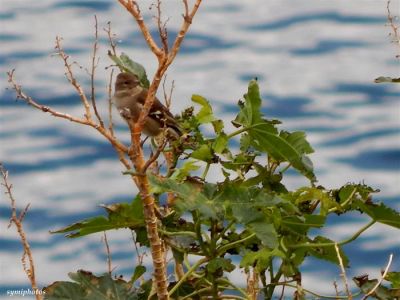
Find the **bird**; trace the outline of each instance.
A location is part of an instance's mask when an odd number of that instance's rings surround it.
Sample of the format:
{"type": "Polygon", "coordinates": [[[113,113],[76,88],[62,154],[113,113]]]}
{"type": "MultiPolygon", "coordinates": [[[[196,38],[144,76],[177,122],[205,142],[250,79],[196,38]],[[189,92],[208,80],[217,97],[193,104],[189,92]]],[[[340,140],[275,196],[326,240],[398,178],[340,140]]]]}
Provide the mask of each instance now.
{"type": "MultiPolygon", "coordinates": [[[[144,105],[149,90],[141,86],[139,78],[134,74],[126,72],[122,72],[117,75],[115,83],[115,87],[113,99],[112,99],[120,114],[125,120],[133,119],[133,122],[137,122],[144,105]]],[[[142,129],[142,132],[149,137],[156,137],[166,131],[167,138],[174,140],[178,140],[182,133],[176,120],[168,108],[164,105],[155,97],[142,129]]]]}

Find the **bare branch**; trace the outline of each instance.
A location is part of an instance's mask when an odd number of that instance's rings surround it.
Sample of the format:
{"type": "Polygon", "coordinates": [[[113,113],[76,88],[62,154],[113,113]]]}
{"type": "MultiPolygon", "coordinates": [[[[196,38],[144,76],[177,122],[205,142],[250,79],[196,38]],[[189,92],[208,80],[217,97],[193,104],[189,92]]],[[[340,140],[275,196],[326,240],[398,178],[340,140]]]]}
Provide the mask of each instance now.
{"type": "Polygon", "coordinates": [[[164,78],[162,85],[163,90],[164,100],[166,107],[169,109],[171,105],[172,99],[172,94],[175,87],[175,83],[174,80],[172,81],[170,90],[168,95],[167,96],[166,87],[166,83],[167,75],[165,75],[164,78]]]}
{"type": "Polygon", "coordinates": [[[104,241],[106,248],[107,260],[108,272],[111,276],[112,273],[112,270],[111,255],[110,249],[106,233],[104,230],[103,235],[104,241]]]}
{"type": "Polygon", "coordinates": [[[168,36],[166,27],[166,23],[163,24],[162,21],[161,1],[162,0],[157,0],[156,9],[157,7],[157,13],[156,20],[160,38],[163,46],[163,50],[165,54],[168,54],[168,36]]]}
{"type": "Polygon", "coordinates": [[[42,296],[37,286],[36,282],[34,261],[31,249],[28,240],[27,242],[26,234],[23,228],[22,221],[27,212],[29,208],[29,203],[25,208],[20,214],[19,217],[17,216],[16,203],[15,199],[12,193],[12,185],[8,181],[8,173],[5,169],[1,163],[0,166],[0,172],[2,176],[3,182],[2,184],[6,189],[5,193],[8,197],[10,201],[11,207],[11,215],[10,224],[14,223],[17,229],[24,251],[21,260],[23,268],[27,276],[30,281],[32,289],[35,293],[35,297],[37,300],[41,300],[42,296]]]}
{"type": "Polygon", "coordinates": [[[177,54],[179,50],[181,44],[188,30],[197,11],[201,4],[202,0],[196,0],[191,12],[189,14],[189,10],[187,6],[187,0],[183,0],[185,7],[185,14],[183,18],[184,21],[172,47],[172,48],[169,54],[167,65],[169,65],[173,61],[177,54]]]}
{"type": "Polygon", "coordinates": [[[163,143],[158,146],[155,153],[147,160],[141,171],[142,174],[145,174],[150,165],[157,160],[159,156],[164,149],[167,143],[167,139],[165,137],[163,143]]]}
{"type": "Polygon", "coordinates": [[[112,51],[112,53],[115,57],[117,55],[116,52],[116,44],[114,40],[114,36],[111,31],[111,22],[107,22],[108,28],[104,28],[104,30],[107,34],[112,51]]]}
{"type": "MultiPolygon", "coordinates": [[[[398,31],[399,26],[395,24],[395,16],[392,16],[391,12],[390,7],[391,0],[388,0],[387,3],[387,15],[388,23],[392,30],[392,33],[389,33],[389,36],[392,36],[392,42],[397,44],[396,45],[399,47],[399,52],[400,53],[400,39],[398,31]]],[[[396,54],[396,58],[400,58],[400,54],[399,54],[397,55],[396,54]]]]}
{"type": "Polygon", "coordinates": [[[96,116],[99,122],[101,127],[105,127],[102,119],[98,112],[96,104],[95,91],[95,71],[99,61],[99,58],[96,59],[97,52],[98,48],[98,24],[97,17],[96,15],[94,16],[95,20],[95,39],[93,45],[93,49],[91,67],[90,78],[91,76],[91,102],[96,116]]]}
{"type": "Polygon", "coordinates": [[[112,69],[110,75],[110,77],[108,85],[108,90],[107,88],[108,94],[108,112],[109,124],[108,128],[110,132],[110,133],[113,137],[115,136],[114,133],[112,117],[112,85],[114,69],[112,69]]]}
{"type": "Polygon", "coordinates": [[[157,45],[144,21],[140,10],[138,5],[136,1],[132,0],[118,0],[120,3],[122,5],[127,9],[129,13],[133,16],[142,32],[143,35],[148,45],[151,50],[159,59],[163,57],[163,52],[157,45]]]}
{"type": "Polygon", "coordinates": [[[14,70],[7,72],[8,76],[8,81],[12,86],[15,91],[16,91],[17,99],[22,99],[28,104],[32,106],[37,109],[50,114],[55,117],[57,117],[68,120],[72,122],[89,126],[94,128],[110,141],[111,144],[120,151],[127,154],[128,150],[127,147],[120,142],[114,137],[111,134],[108,130],[100,126],[96,123],[86,118],[84,119],[74,117],[68,114],[62,113],[55,110],[47,106],[42,105],[38,103],[32,98],[24,93],[20,85],[17,84],[14,78],[14,70]]]}
{"type": "Polygon", "coordinates": [[[336,245],[334,245],[337,256],[341,270],[341,272],[340,276],[341,276],[344,283],[345,289],[349,300],[353,299],[352,298],[352,295],[350,291],[347,279],[346,272],[344,267],[342,258],[340,254],[339,248],[337,243],[334,244],[336,245]]]}
{"type": "Polygon", "coordinates": [[[90,107],[88,100],[82,88],[74,76],[72,70],[71,66],[73,65],[68,62],[69,56],[65,54],[61,44],[62,38],[58,36],[56,38],[56,44],[55,48],[58,52],[57,53],[62,59],[63,60],[66,71],[66,76],[68,80],[76,90],[77,91],[84,106],[85,110],[85,118],[88,120],[92,120],[91,116],[90,107]]]}

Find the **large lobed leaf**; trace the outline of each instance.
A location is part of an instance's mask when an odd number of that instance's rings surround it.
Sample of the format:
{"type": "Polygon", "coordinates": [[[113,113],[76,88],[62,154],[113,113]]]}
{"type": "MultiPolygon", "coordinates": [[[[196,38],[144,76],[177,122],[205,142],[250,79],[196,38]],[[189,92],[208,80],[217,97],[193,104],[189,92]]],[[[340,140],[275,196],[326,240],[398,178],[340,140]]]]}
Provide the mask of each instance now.
{"type": "Polygon", "coordinates": [[[388,207],[382,203],[377,204],[370,202],[364,202],[360,200],[356,200],[354,204],[359,209],[363,212],[367,214],[374,220],[377,222],[385,224],[396,228],[400,228],[400,213],[391,208],[388,207]]]}
{"type": "Polygon", "coordinates": [[[258,83],[253,79],[249,84],[247,94],[244,96],[245,102],[240,104],[241,108],[239,113],[232,124],[246,128],[249,136],[251,145],[256,149],[260,151],[266,152],[274,159],[279,162],[289,162],[295,168],[312,181],[316,180],[313,170],[313,166],[311,161],[306,154],[310,154],[314,151],[306,139],[305,133],[300,131],[291,133],[284,131],[279,132],[275,127],[276,122],[270,121],[263,119],[260,111],[261,107],[261,100],[258,83]]]}
{"type": "Polygon", "coordinates": [[[147,295],[149,294],[149,290],[132,288],[132,284],[121,279],[113,279],[110,274],[107,273],[101,276],[96,276],[90,272],[80,270],[75,273],[69,273],[69,276],[74,282],[64,281],[57,281],[44,289],[45,293],[44,299],[49,300],[78,300],[114,300],[121,299],[130,300],[147,299],[147,295]]]}
{"type": "Polygon", "coordinates": [[[65,237],[73,238],[80,237],[91,234],[108,230],[123,228],[140,228],[145,226],[143,212],[142,200],[138,197],[130,204],[128,203],[120,203],[104,206],[107,212],[108,216],[98,216],[86,219],[55,231],[51,231],[51,233],[68,233],[65,237]]]}

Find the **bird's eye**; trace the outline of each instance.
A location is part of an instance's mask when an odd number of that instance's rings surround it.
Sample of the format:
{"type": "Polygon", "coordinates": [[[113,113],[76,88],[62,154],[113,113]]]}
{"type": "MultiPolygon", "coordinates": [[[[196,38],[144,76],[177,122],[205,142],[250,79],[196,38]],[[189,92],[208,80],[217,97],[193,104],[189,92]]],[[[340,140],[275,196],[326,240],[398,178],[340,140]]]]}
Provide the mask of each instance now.
{"type": "Polygon", "coordinates": [[[129,84],[129,81],[125,81],[124,84],[129,84]]]}

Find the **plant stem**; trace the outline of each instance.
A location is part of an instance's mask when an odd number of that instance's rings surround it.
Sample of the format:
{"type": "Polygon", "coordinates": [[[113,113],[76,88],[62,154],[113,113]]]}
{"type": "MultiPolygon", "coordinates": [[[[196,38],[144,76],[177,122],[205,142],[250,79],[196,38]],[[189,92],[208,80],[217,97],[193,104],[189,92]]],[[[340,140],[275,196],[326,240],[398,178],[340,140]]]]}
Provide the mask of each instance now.
{"type": "MultiPolygon", "coordinates": [[[[295,245],[291,245],[287,247],[293,249],[301,248],[305,248],[324,247],[328,247],[333,246],[337,243],[331,242],[329,243],[306,243],[295,245]]],[[[340,245],[344,245],[353,241],[357,238],[365,231],[374,224],[377,222],[373,220],[359,230],[351,237],[336,244],[340,245]]]]}
{"type": "Polygon", "coordinates": [[[272,298],[276,285],[278,285],[279,280],[282,275],[282,264],[275,276],[271,273],[270,274],[271,277],[270,280],[271,283],[267,285],[267,291],[265,294],[265,299],[272,299],[272,298]]]}
{"type": "Polygon", "coordinates": [[[172,296],[174,292],[178,289],[181,284],[185,282],[190,275],[202,264],[208,261],[208,258],[202,258],[193,265],[183,276],[169,292],[169,296],[172,296]]]}
{"type": "Polygon", "coordinates": [[[202,180],[204,181],[206,177],[210,167],[210,163],[207,163],[207,164],[203,173],[201,177],[202,180]]]}
{"type": "Polygon", "coordinates": [[[289,164],[280,171],[280,173],[284,173],[286,171],[292,166],[290,162],[289,164]]]}
{"type": "MultiPolygon", "coordinates": [[[[357,190],[358,189],[354,188],[350,195],[348,197],[345,201],[342,202],[344,203],[339,204],[341,208],[348,204],[352,199],[354,195],[357,190]]],[[[336,207],[334,207],[328,210],[329,213],[337,211],[339,209],[336,207]]]]}
{"type": "Polygon", "coordinates": [[[184,235],[192,237],[197,239],[197,234],[191,231],[187,231],[171,232],[167,231],[160,229],[159,228],[159,232],[163,234],[163,235],[170,236],[179,236],[184,235]]]}
{"type": "MultiPolygon", "coordinates": [[[[334,295],[336,296],[321,295],[306,289],[302,287],[302,291],[303,291],[314,296],[318,298],[331,299],[349,299],[348,296],[349,295],[344,296],[340,296],[334,295]]],[[[287,283],[287,282],[278,283],[280,282],[274,284],[275,286],[282,285],[294,288],[297,288],[297,285],[287,283]]],[[[356,297],[361,294],[361,291],[354,294],[353,293],[352,297],[356,297]]],[[[270,299],[272,298],[268,298],[266,299],[270,299]]]]}
{"type": "MultiPolygon", "coordinates": [[[[211,238],[210,245],[210,259],[214,259],[214,258],[218,257],[217,250],[217,243],[218,235],[216,231],[217,223],[217,221],[213,220],[211,220],[211,225],[210,230],[211,228],[211,235],[210,233],[211,238]]],[[[213,277],[211,278],[212,284],[212,295],[213,299],[217,300],[218,298],[219,293],[218,288],[219,286],[217,280],[217,276],[215,273],[211,273],[213,274],[209,274],[213,277]]]]}
{"type": "Polygon", "coordinates": [[[235,241],[231,243],[227,244],[223,246],[216,250],[218,251],[217,254],[219,256],[223,255],[226,251],[230,249],[235,247],[236,245],[241,244],[246,241],[252,238],[257,235],[254,233],[240,240],[235,241]]]}
{"type": "Polygon", "coordinates": [[[258,123],[247,127],[244,127],[231,133],[232,134],[227,135],[227,138],[230,139],[235,136],[247,131],[253,128],[263,125],[265,125],[265,123],[258,123]]]}
{"type": "Polygon", "coordinates": [[[201,231],[201,222],[196,211],[195,211],[193,212],[192,213],[192,217],[195,225],[195,229],[196,237],[205,256],[206,255],[209,253],[209,250],[206,244],[203,239],[201,231]]]}
{"type": "Polygon", "coordinates": [[[200,294],[204,292],[207,292],[211,290],[211,288],[209,287],[204,287],[206,288],[202,288],[195,291],[187,295],[182,298],[179,299],[183,300],[186,299],[190,299],[194,296],[200,294]]]}
{"type": "Polygon", "coordinates": [[[222,239],[225,234],[236,222],[237,221],[233,220],[228,223],[228,224],[222,231],[219,235],[219,238],[218,239],[222,238],[220,239],[222,239]]]}
{"type": "Polygon", "coordinates": [[[230,286],[241,293],[242,295],[246,297],[247,295],[246,291],[241,288],[238,287],[228,280],[224,278],[220,278],[218,281],[226,284],[230,286]]]}

